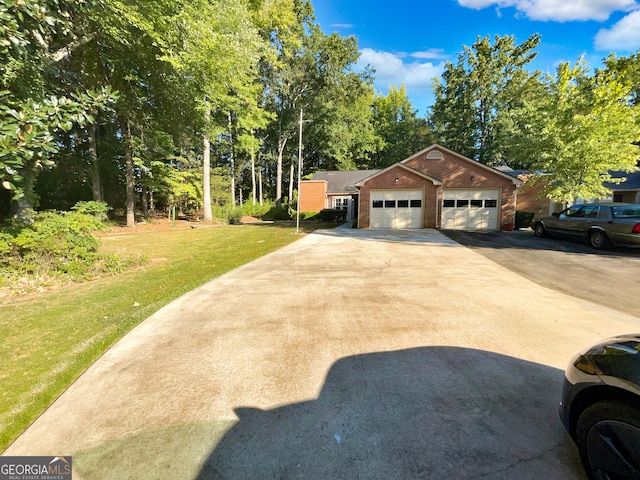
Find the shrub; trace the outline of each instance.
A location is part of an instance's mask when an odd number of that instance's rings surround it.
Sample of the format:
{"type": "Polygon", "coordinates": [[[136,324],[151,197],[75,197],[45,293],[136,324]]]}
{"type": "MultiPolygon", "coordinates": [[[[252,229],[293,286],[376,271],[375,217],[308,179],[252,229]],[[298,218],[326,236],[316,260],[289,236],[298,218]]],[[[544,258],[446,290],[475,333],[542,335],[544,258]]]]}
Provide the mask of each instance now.
{"type": "Polygon", "coordinates": [[[273,206],[261,217],[265,220],[290,220],[291,218],[288,208],[282,206],[273,206]]]}
{"type": "Polygon", "coordinates": [[[527,228],[531,227],[535,214],[534,212],[521,211],[517,211],[515,217],[515,229],[523,228],[527,228]]]}
{"type": "Polygon", "coordinates": [[[100,218],[107,211],[96,202],[87,202],[95,205],[89,205],[87,209],[92,214],[80,213],[84,206],[70,212],[62,212],[50,211],[35,213],[26,221],[14,223],[0,231],[0,266],[3,273],[3,283],[10,279],[34,286],[49,282],[54,276],[72,280],[83,280],[111,270],[122,270],[123,264],[130,264],[129,260],[103,259],[97,254],[99,243],[93,232],[102,229],[104,224],[100,218]]]}
{"type": "Polygon", "coordinates": [[[319,219],[324,222],[339,222],[341,223],[346,221],[346,217],[347,211],[343,210],[323,209],[318,215],[319,219]]]}
{"type": "Polygon", "coordinates": [[[103,222],[107,220],[107,213],[112,209],[108,204],[104,202],[92,201],[79,201],[70,209],[79,213],[95,217],[100,221],[103,222]]]}

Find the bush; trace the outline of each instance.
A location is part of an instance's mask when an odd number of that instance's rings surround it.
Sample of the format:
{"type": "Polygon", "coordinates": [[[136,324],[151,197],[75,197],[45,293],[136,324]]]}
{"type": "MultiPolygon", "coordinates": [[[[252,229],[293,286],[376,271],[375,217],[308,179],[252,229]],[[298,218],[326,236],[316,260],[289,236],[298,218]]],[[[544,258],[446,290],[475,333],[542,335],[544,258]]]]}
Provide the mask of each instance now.
{"type": "Polygon", "coordinates": [[[28,284],[48,283],[54,276],[77,281],[90,278],[100,273],[109,272],[109,269],[121,270],[124,264],[131,263],[127,260],[103,259],[97,253],[99,245],[98,239],[94,236],[94,232],[103,228],[104,224],[100,217],[106,215],[106,209],[97,202],[86,202],[73,211],[69,212],[48,211],[35,213],[26,221],[14,223],[0,231],[0,265],[3,275],[2,283],[6,283],[9,278],[17,281],[23,277],[30,277],[28,284]],[[80,213],[83,209],[89,213],[80,213]]]}
{"type": "Polygon", "coordinates": [[[274,220],[272,221],[281,220],[290,220],[291,218],[288,208],[281,206],[272,206],[262,217],[262,219],[267,220],[274,220]]]}
{"type": "Polygon", "coordinates": [[[523,228],[527,228],[531,227],[535,214],[534,212],[521,211],[517,211],[515,217],[515,229],[523,228]]]}
{"type": "Polygon", "coordinates": [[[323,209],[318,215],[319,219],[324,222],[329,222],[344,223],[346,220],[347,210],[343,210],[323,209]]]}
{"type": "Polygon", "coordinates": [[[228,224],[239,224],[242,217],[245,216],[249,216],[261,218],[270,211],[270,205],[260,205],[258,204],[254,205],[248,202],[240,206],[233,206],[229,205],[212,207],[212,214],[214,218],[228,224]]]}
{"type": "Polygon", "coordinates": [[[107,213],[112,209],[108,204],[104,202],[92,201],[82,201],[77,203],[70,209],[79,213],[95,217],[97,219],[102,222],[107,221],[107,213]]]}

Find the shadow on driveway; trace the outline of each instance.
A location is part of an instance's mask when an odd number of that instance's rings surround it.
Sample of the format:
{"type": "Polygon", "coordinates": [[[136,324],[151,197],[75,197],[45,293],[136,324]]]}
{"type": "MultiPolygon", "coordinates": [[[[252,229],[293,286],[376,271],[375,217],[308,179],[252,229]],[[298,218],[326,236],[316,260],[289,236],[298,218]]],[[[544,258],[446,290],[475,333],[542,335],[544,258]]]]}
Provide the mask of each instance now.
{"type": "Polygon", "coordinates": [[[358,355],[340,359],[330,368],[319,398],[268,410],[236,408],[240,421],[228,431],[206,461],[199,475],[199,479],[242,479],[255,478],[348,479],[472,478],[565,479],[584,478],[575,448],[560,424],[557,408],[563,377],[562,372],[553,368],[490,352],[455,347],[425,347],[399,351],[358,355]]]}

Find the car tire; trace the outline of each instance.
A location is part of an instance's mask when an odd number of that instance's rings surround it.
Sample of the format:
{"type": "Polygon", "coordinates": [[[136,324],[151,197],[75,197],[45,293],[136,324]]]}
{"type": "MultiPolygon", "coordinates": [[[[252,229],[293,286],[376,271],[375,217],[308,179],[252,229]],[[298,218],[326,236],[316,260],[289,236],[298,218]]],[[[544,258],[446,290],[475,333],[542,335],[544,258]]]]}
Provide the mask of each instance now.
{"type": "Polygon", "coordinates": [[[593,480],[614,479],[640,479],[640,451],[638,447],[640,443],[640,410],[623,401],[614,401],[608,400],[595,403],[585,409],[578,419],[576,431],[576,442],[584,468],[589,479],[593,480]]]}
{"type": "Polygon", "coordinates": [[[533,229],[534,231],[534,235],[537,237],[545,237],[547,234],[546,230],[542,222],[536,222],[533,229]]]}
{"type": "Polygon", "coordinates": [[[611,245],[606,233],[599,230],[594,230],[589,233],[589,242],[590,246],[596,249],[608,249],[611,245]]]}

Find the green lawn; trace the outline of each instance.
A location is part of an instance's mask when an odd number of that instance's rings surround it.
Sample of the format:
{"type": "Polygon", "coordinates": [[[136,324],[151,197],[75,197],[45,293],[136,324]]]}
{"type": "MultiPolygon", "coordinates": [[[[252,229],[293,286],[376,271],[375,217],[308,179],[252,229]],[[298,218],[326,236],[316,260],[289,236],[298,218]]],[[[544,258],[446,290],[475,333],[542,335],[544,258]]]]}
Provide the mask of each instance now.
{"type": "Polygon", "coordinates": [[[148,260],[145,265],[121,274],[81,284],[64,286],[54,291],[5,301],[0,306],[0,453],[89,366],[110,346],[137,324],[172,300],[207,281],[296,240],[295,228],[285,226],[245,225],[191,229],[183,229],[106,235],[101,238],[102,251],[127,255],[143,254],[148,260]]]}

